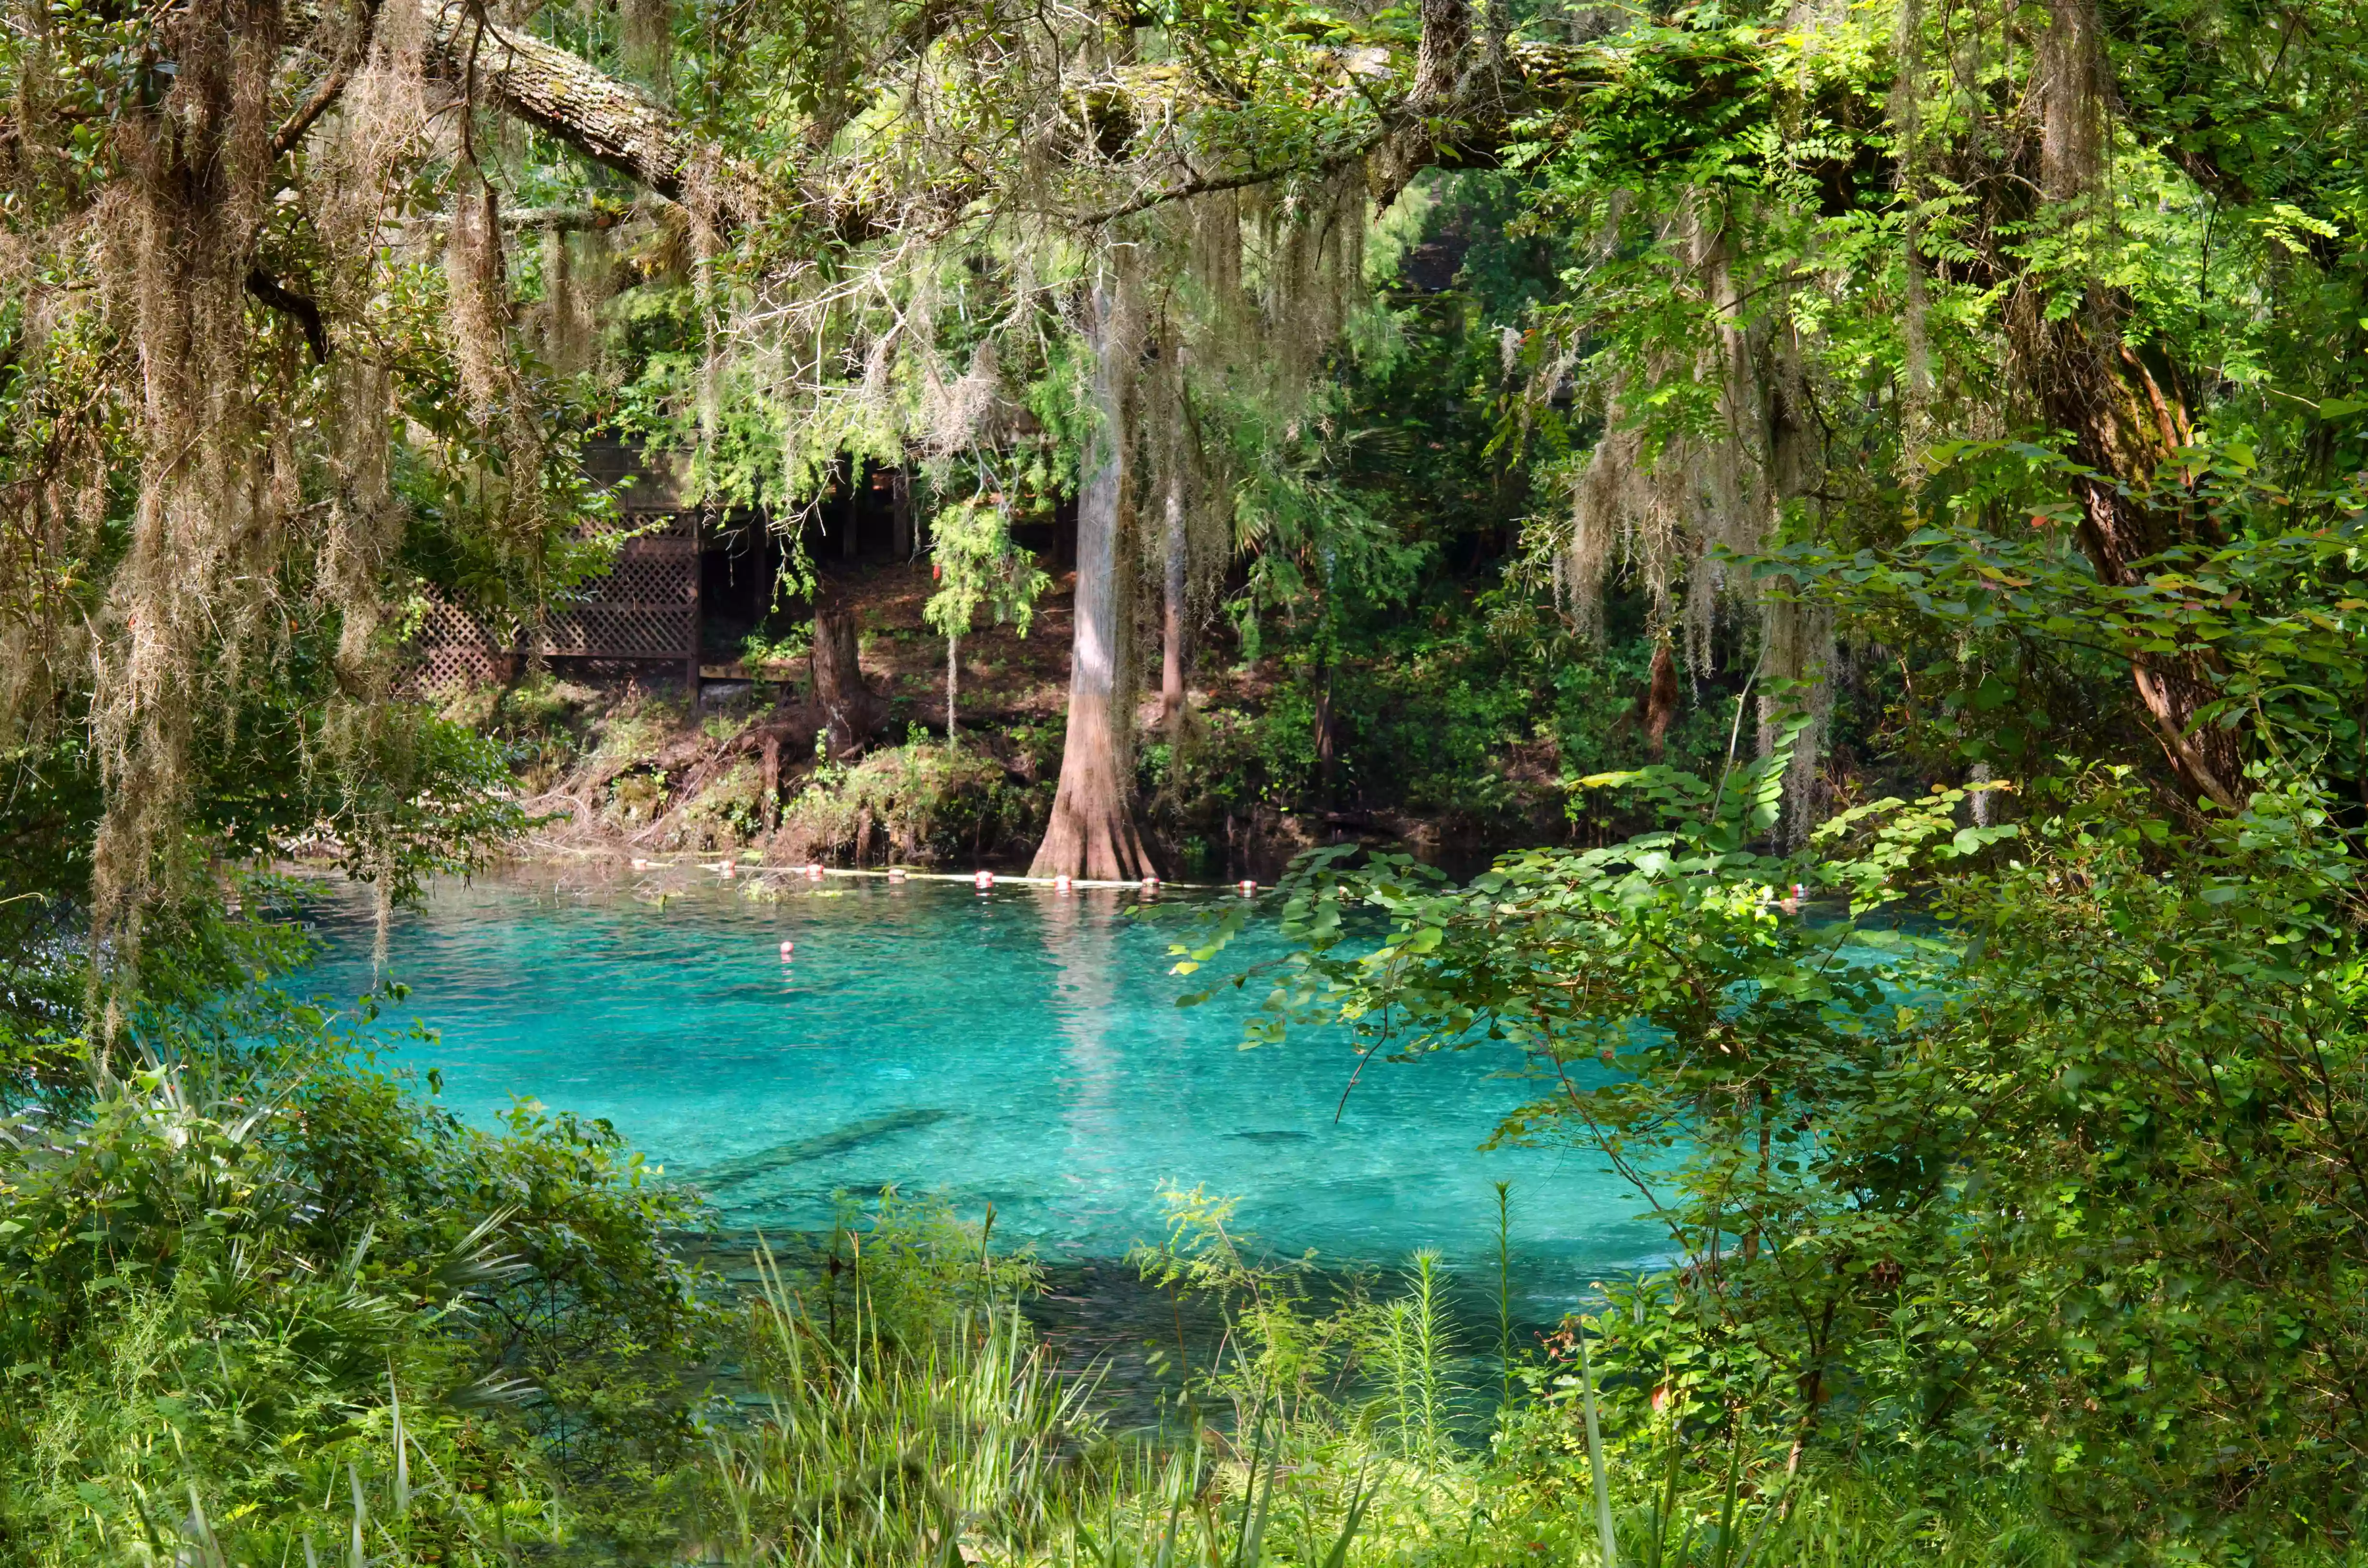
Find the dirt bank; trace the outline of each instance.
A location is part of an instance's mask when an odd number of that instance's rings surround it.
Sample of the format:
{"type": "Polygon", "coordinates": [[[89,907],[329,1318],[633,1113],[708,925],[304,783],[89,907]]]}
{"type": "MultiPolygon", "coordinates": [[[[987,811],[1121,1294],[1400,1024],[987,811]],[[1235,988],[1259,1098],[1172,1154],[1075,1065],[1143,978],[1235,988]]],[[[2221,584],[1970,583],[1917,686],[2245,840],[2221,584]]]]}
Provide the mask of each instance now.
{"type": "MultiPolygon", "coordinates": [[[[511,685],[449,693],[445,711],[496,737],[508,749],[525,802],[538,820],[529,852],[564,857],[726,856],[764,863],[1014,869],[1030,859],[1049,811],[1059,766],[1068,682],[1071,578],[1061,579],[1039,606],[1029,636],[1008,626],[983,628],[962,641],[955,690],[956,736],[947,740],[947,642],[922,618],[932,585],[927,562],[852,564],[832,574],[825,592],[852,617],[867,710],[851,743],[834,749],[803,635],[712,653],[695,706],[676,679],[586,679],[531,671],[511,685]]],[[[1145,754],[1144,813],[1170,878],[1271,881],[1300,850],[1345,838],[1409,848],[1425,858],[1457,866],[1486,858],[1494,835],[1452,819],[1384,808],[1294,812],[1213,774],[1207,758],[1257,733],[1283,677],[1271,660],[1219,667],[1195,681],[1180,764],[1152,699],[1137,714],[1145,754]]]]}

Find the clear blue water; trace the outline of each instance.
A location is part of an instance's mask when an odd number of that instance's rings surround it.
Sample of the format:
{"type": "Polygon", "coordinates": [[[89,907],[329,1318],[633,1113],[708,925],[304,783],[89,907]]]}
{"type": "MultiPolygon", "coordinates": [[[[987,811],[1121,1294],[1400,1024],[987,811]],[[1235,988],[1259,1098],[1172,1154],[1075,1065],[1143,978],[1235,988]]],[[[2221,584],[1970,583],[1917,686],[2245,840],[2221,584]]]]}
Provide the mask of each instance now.
{"type": "MultiPolygon", "coordinates": [[[[1334,1119],[1356,1059],[1339,1036],[1313,1033],[1279,1047],[1241,1050],[1247,996],[1181,1010],[1167,955],[1186,900],[1155,922],[1128,917],[1132,895],[833,879],[821,890],[793,881],[777,904],[748,902],[727,883],[671,881],[662,906],[653,880],[623,875],[438,884],[422,907],[394,916],[386,972],[413,988],[393,1016],[415,1016],[440,1037],[397,1058],[417,1074],[439,1070],[445,1104],[481,1123],[521,1097],[611,1121],[633,1146],[708,1191],[730,1227],[820,1228],[840,1192],[940,1190],[969,1214],[994,1203],[998,1234],[1030,1239],[1047,1259],[1111,1257],[1163,1233],[1163,1185],[1239,1197],[1238,1221],[1275,1252],[1387,1267],[1429,1245],[1472,1270],[1494,1267],[1494,1180],[1512,1182],[1515,1272],[1527,1306],[1542,1320],[1657,1249],[1634,1195],[1582,1149],[1480,1150],[1501,1115],[1526,1097],[1517,1061],[1485,1048],[1401,1064],[1373,1062],[1334,1119]]],[[[367,904],[337,893],[315,911],[326,951],[299,988],[328,1000],[351,1000],[373,983],[367,904]]],[[[1282,949],[1270,928],[1254,926],[1228,958],[1270,957],[1282,949]]]]}

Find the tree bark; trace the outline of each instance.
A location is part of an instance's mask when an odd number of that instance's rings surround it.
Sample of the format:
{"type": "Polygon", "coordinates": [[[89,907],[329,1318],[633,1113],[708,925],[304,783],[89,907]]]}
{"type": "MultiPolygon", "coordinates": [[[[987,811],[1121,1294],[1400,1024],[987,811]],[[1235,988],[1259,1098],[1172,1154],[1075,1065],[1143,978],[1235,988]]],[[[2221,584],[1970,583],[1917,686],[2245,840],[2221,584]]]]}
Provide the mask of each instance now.
{"type": "Polygon", "coordinates": [[[1672,650],[1668,641],[1660,641],[1655,647],[1646,702],[1647,755],[1653,761],[1660,761],[1665,754],[1667,734],[1678,709],[1680,694],[1672,650]]]}
{"type": "MultiPolygon", "coordinates": [[[[2078,481],[2073,488],[2084,512],[2078,538],[2100,581],[2126,586],[2144,580],[2139,563],[2181,543],[2203,542],[2180,516],[2145,499],[2160,461],[2193,435],[2182,397],[2124,344],[2107,345],[2077,316],[2044,328],[2043,392],[2050,422],[2072,434],[2072,459],[2100,477],[2078,481]]],[[[2244,756],[2236,731],[2197,719],[2199,711],[2218,699],[2217,665],[2206,652],[2180,655],[2133,657],[2133,683],[2174,773],[2185,789],[2233,812],[2244,804],[2244,756]]]]}
{"type": "Polygon", "coordinates": [[[587,157],[725,227],[754,227],[789,205],[810,209],[830,205],[810,195],[786,199],[757,168],[724,154],[651,95],[529,33],[495,24],[463,0],[441,0],[426,7],[431,44],[446,70],[486,94],[500,108],[587,157]]]}
{"type": "Polygon", "coordinates": [[[871,733],[879,722],[879,703],[860,671],[858,625],[852,608],[824,592],[818,598],[813,628],[812,667],[814,700],[825,720],[829,754],[836,759],[853,756],[871,733]]]}
{"type": "Polygon", "coordinates": [[[1131,335],[1121,314],[1118,279],[1104,278],[1093,289],[1089,334],[1093,354],[1092,399],[1099,419],[1079,498],[1071,689],[1062,768],[1047,832],[1030,868],[1032,877],[1065,875],[1109,881],[1133,881],[1156,872],[1135,820],[1133,785],[1132,551],[1128,550],[1131,470],[1125,382],[1131,335]]]}
{"type": "Polygon", "coordinates": [[[1313,723],[1313,738],[1316,767],[1316,789],[1318,803],[1328,811],[1338,804],[1336,790],[1337,767],[1336,726],[1333,710],[1334,665],[1327,638],[1319,653],[1319,670],[1313,723]]]}
{"type": "Polygon", "coordinates": [[[1181,460],[1170,460],[1164,488],[1163,596],[1162,722],[1174,744],[1181,742],[1187,712],[1184,646],[1187,613],[1189,548],[1183,473],[1181,460]]]}
{"type": "Polygon", "coordinates": [[[1411,89],[1370,160],[1368,177],[1376,200],[1386,206],[1420,169],[1439,156],[1443,144],[1463,141],[1463,134],[1452,122],[1459,105],[1463,76],[1471,62],[1472,10],[1468,0],[1420,0],[1418,42],[1411,89]]]}

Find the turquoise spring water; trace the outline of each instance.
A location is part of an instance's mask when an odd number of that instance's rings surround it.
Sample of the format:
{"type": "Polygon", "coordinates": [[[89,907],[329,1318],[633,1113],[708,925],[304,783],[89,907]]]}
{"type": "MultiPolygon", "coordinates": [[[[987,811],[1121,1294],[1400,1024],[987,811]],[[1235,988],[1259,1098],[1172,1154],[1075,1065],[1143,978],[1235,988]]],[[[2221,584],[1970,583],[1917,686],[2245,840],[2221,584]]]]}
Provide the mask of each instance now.
{"type": "MultiPolygon", "coordinates": [[[[1471,1272],[1494,1271],[1494,1180],[1512,1182],[1514,1272],[1526,1309],[1542,1322],[1657,1249],[1636,1197],[1582,1149],[1479,1149],[1528,1085],[1504,1074],[1519,1062],[1487,1049],[1368,1067],[1335,1120],[1355,1059],[1338,1034],[1311,1033],[1280,1047],[1240,1049],[1249,1000],[1235,994],[1185,1010],[1165,951],[1190,902],[1172,896],[1154,922],[1128,917],[1132,895],[833,878],[821,889],[792,880],[777,903],[752,902],[719,881],[657,883],[624,876],[439,883],[422,906],[395,915],[386,972],[413,988],[391,1016],[421,1020],[440,1037],[398,1053],[399,1065],[440,1072],[444,1104],[480,1123],[520,1097],[611,1121],[630,1143],[708,1192],[728,1227],[820,1228],[841,1193],[939,1190],[972,1216],[992,1201],[999,1236],[1029,1239],[1049,1261],[1109,1258],[1162,1234],[1164,1185],[1238,1197],[1238,1222],[1276,1252],[1389,1267],[1428,1245],[1471,1272]]],[[[315,910],[325,952],[299,988],[327,1000],[350,1000],[371,984],[371,922],[364,902],[339,892],[315,910]]],[[[1270,957],[1283,950],[1270,926],[1255,923],[1228,960],[1270,957]]]]}

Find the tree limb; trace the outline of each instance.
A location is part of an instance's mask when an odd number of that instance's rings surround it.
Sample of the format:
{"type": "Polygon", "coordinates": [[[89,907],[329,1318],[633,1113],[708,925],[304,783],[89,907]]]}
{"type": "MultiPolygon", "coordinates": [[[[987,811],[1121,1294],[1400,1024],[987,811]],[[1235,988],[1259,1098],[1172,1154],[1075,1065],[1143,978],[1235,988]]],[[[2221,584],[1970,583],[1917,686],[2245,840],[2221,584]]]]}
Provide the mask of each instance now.
{"type": "Polygon", "coordinates": [[[295,149],[311,128],[341,95],[351,75],[354,66],[368,54],[372,40],[381,0],[364,0],[362,27],[359,36],[313,95],[274,133],[270,153],[275,161],[295,149]]]}
{"type": "Polygon", "coordinates": [[[760,171],[693,132],[668,108],[640,88],[600,71],[572,52],[488,19],[468,0],[440,0],[428,14],[431,41],[447,67],[457,70],[473,49],[477,82],[499,108],[605,167],[613,169],[722,228],[758,227],[785,212],[816,205],[777,190],[760,171]]]}
{"type": "MultiPolygon", "coordinates": [[[[657,98],[552,44],[486,18],[471,0],[438,0],[429,17],[432,43],[449,68],[457,72],[473,48],[478,84],[496,106],[596,162],[728,231],[798,218],[848,244],[905,228],[916,216],[940,222],[961,213],[987,188],[977,176],[960,177],[901,204],[815,187],[790,188],[699,134],[657,98]]],[[[1375,172],[1384,199],[1426,163],[1484,161],[1503,140],[1515,116],[1600,83],[1605,74],[1602,52],[1581,46],[1517,44],[1497,58],[1474,62],[1468,0],[1425,0],[1412,93],[1386,109],[1383,128],[1325,157],[1317,170],[1262,166],[1212,171],[1160,185],[1082,222],[1099,223],[1210,191],[1241,188],[1299,172],[1329,172],[1387,147],[1387,169],[1375,172]]]]}
{"type": "Polygon", "coordinates": [[[290,318],[301,329],[316,364],[325,362],[331,351],[323,317],[317,302],[310,297],[289,289],[261,266],[251,267],[245,279],[245,291],[268,308],[290,318]]]}

